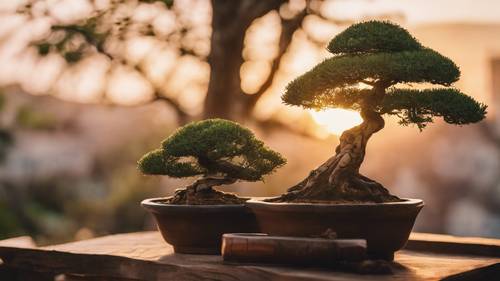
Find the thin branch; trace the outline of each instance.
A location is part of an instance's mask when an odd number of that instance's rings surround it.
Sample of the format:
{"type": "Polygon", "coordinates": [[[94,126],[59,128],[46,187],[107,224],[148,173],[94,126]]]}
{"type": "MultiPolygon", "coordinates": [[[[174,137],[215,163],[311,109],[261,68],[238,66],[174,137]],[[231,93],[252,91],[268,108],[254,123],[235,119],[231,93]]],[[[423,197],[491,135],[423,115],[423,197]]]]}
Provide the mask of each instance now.
{"type": "Polygon", "coordinates": [[[192,188],[196,191],[211,189],[214,186],[226,185],[234,183],[238,180],[237,179],[226,177],[207,176],[196,181],[191,185],[186,189],[188,189],[192,188]]]}
{"type": "Polygon", "coordinates": [[[113,55],[106,51],[103,46],[103,41],[97,40],[96,39],[93,34],[92,34],[87,30],[77,25],[54,25],[50,28],[55,31],[60,30],[62,30],[68,32],[77,33],[83,36],[83,37],[88,44],[94,46],[98,52],[103,54],[107,56],[109,59],[114,59],[113,55]]]}
{"type": "MultiPolygon", "coordinates": [[[[151,80],[150,79],[146,79],[153,88],[154,90],[154,100],[158,101],[162,101],[173,108],[175,111],[179,119],[179,123],[184,124],[191,116],[187,112],[183,110],[180,104],[175,100],[163,94],[163,90],[158,86],[151,80]]],[[[148,77],[148,76],[144,69],[140,66],[142,64],[138,64],[135,68],[139,73],[146,78],[148,77]]]]}
{"type": "Polygon", "coordinates": [[[286,131],[292,133],[296,135],[305,137],[313,139],[315,138],[311,133],[304,129],[298,128],[300,127],[295,126],[289,122],[285,122],[275,118],[269,118],[271,119],[261,120],[256,120],[256,123],[259,127],[265,131],[269,131],[280,130],[286,131]]]}
{"type": "Polygon", "coordinates": [[[202,57],[193,50],[186,48],[182,47],[179,47],[180,55],[183,56],[188,55],[196,57],[200,59],[200,60],[204,60],[207,58],[202,57]]]}
{"type": "MultiPolygon", "coordinates": [[[[186,122],[191,116],[187,112],[183,110],[180,104],[175,100],[167,96],[162,93],[162,89],[156,85],[152,80],[146,79],[154,90],[154,97],[153,101],[162,101],[173,108],[175,111],[179,119],[179,123],[182,124],[186,123],[186,122]]],[[[147,79],[147,75],[143,69],[138,65],[134,68],[143,75],[147,79]]]]}
{"type": "MultiPolygon", "coordinates": [[[[153,99],[143,103],[135,104],[129,106],[138,106],[150,103],[156,101],[161,101],[173,108],[177,115],[179,119],[179,123],[182,124],[186,123],[192,116],[188,113],[182,109],[181,105],[175,100],[163,94],[161,89],[148,79],[146,74],[144,70],[138,65],[133,68],[137,71],[146,79],[154,90],[153,95],[153,99]]],[[[101,103],[108,105],[117,105],[108,99],[107,99],[105,93],[103,99],[101,103]]],[[[119,105],[122,106],[124,105],[119,105]]]]}
{"type": "Polygon", "coordinates": [[[112,101],[105,97],[103,97],[99,103],[100,104],[110,107],[135,107],[150,104],[155,101],[161,101],[172,107],[175,111],[179,119],[179,124],[183,124],[192,117],[188,113],[184,111],[176,101],[168,97],[160,95],[155,93],[154,99],[143,102],[135,104],[118,104],[112,101]]]}
{"type": "Polygon", "coordinates": [[[267,78],[260,87],[258,91],[254,94],[250,95],[244,95],[244,106],[245,116],[249,116],[254,108],[257,102],[266,91],[270,88],[279,69],[280,64],[283,56],[285,54],[289,47],[293,38],[293,34],[300,28],[303,20],[307,14],[307,10],[305,9],[302,11],[293,18],[288,20],[282,18],[282,30],[280,36],[277,56],[274,59],[271,65],[270,73],[267,78]]]}
{"type": "Polygon", "coordinates": [[[163,101],[174,109],[179,117],[180,123],[185,123],[185,121],[189,119],[190,115],[185,111],[182,109],[178,102],[171,98],[160,94],[161,93],[155,92],[155,96],[154,101],[163,101]]]}

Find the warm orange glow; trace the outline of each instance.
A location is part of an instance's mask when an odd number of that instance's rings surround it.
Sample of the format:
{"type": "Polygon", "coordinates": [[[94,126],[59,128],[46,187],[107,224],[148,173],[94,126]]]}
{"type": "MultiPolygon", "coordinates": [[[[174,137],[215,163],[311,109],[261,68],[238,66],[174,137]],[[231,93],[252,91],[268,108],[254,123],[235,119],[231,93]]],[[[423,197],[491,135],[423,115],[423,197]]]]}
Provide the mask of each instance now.
{"type": "Polygon", "coordinates": [[[309,111],[314,121],[324,130],[331,134],[340,135],[344,131],[361,123],[362,119],[358,112],[342,109],[328,109],[330,110],[316,111],[309,111]]]}

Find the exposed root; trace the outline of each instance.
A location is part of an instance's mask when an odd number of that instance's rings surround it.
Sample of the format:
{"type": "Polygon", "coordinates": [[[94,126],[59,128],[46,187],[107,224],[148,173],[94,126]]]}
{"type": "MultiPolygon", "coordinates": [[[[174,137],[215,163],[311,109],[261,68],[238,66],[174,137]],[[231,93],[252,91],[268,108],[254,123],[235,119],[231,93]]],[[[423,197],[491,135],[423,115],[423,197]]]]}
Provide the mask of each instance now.
{"type": "Polygon", "coordinates": [[[373,203],[392,202],[403,201],[396,196],[390,194],[388,190],[379,183],[360,175],[359,176],[341,181],[337,181],[334,186],[328,184],[320,186],[316,186],[306,189],[296,189],[288,192],[277,198],[270,199],[269,201],[276,202],[315,203],[373,203]]]}
{"type": "Polygon", "coordinates": [[[196,181],[185,188],[175,190],[175,195],[165,200],[165,203],[179,205],[236,205],[245,203],[249,198],[241,198],[231,193],[228,193],[216,190],[211,187],[226,184],[231,184],[237,181],[236,179],[224,177],[207,176],[196,181]]]}
{"type": "Polygon", "coordinates": [[[213,189],[200,191],[190,195],[190,191],[186,189],[178,189],[173,196],[165,200],[165,203],[169,204],[182,205],[228,205],[243,204],[248,198],[241,198],[233,194],[219,191],[213,189]]]}
{"type": "Polygon", "coordinates": [[[164,203],[182,205],[226,205],[243,204],[248,198],[241,198],[233,194],[219,191],[213,189],[212,186],[217,185],[234,183],[237,180],[229,178],[205,177],[195,182],[186,188],[177,190],[173,196],[164,201],[166,202],[164,203]]]}

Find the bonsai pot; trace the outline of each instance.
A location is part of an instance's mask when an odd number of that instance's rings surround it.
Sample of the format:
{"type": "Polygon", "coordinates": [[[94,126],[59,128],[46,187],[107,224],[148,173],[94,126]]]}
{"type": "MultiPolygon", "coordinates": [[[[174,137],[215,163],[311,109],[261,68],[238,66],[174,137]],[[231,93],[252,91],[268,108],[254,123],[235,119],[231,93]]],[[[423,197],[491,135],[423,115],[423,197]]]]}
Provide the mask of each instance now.
{"type": "Polygon", "coordinates": [[[423,201],[419,199],[404,199],[400,202],[376,203],[334,204],[300,203],[276,203],[254,200],[246,201],[247,206],[252,209],[257,218],[257,222],[261,232],[271,235],[305,237],[316,237],[332,231],[336,233],[337,238],[354,239],[366,239],[368,255],[372,258],[378,259],[393,260],[394,252],[404,247],[407,241],[417,215],[424,205],[423,201]]]}
{"type": "Polygon", "coordinates": [[[151,198],[141,202],[142,207],[153,214],[157,223],[157,226],[165,241],[173,246],[175,253],[194,254],[220,254],[222,237],[223,233],[236,233],[247,232],[252,233],[257,232],[256,220],[252,212],[244,204],[234,205],[178,205],[163,203],[166,198],[151,198]]]}

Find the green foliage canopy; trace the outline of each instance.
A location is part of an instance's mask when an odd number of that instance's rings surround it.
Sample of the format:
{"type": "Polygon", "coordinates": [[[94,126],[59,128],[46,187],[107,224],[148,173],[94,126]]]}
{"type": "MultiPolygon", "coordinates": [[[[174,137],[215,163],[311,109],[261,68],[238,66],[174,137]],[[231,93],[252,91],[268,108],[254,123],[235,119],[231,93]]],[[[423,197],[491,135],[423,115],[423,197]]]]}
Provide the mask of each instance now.
{"type": "Polygon", "coordinates": [[[217,175],[230,178],[252,181],[262,180],[263,176],[272,172],[279,167],[285,164],[286,160],[278,153],[266,147],[262,141],[258,140],[250,130],[234,122],[221,119],[209,119],[190,123],[180,128],[169,137],[162,142],[161,148],[152,151],[143,156],[138,163],[138,167],[144,174],[163,175],[180,178],[201,175],[217,175]]]}
{"type": "Polygon", "coordinates": [[[351,54],[366,53],[384,52],[417,51],[423,48],[421,45],[408,31],[403,28],[388,22],[373,21],[366,22],[355,24],[339,34],[329,42],[327,49],[334,54],[351,54]]]}
{"type": "Polygon", "coordinates": [[[486,105],[480,103],[450,86],[460,78],[460,71],[453,61],[433,50],[424,47],[403,28],[390,22],[371,21],[353,25],[332,39],[327,49],[335,55],[318,64],[312,69],[289,83],[282,98],[286,104],[319,110],[330,107],[337,107],[356,110],[371,110],[383,114],[400,116],[400,123],[404,125],[415,124],[421,129],[435,117],[443,117],[446,122],[459,125],[481,121],[486,115],[486,105]],[[448,88],[418,90],[396,88],[395,84],[410,84],[412,83],[428,83],[444,86],[448,88]],[[386,92],[383,97],[373,98],[377,95],[376,90],[386,92]],[[369,85],[372,89],[362,89],[358,86],[362,83],[369,85]]]}

